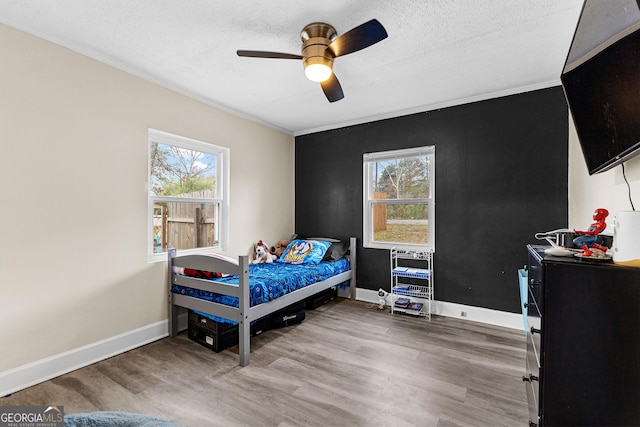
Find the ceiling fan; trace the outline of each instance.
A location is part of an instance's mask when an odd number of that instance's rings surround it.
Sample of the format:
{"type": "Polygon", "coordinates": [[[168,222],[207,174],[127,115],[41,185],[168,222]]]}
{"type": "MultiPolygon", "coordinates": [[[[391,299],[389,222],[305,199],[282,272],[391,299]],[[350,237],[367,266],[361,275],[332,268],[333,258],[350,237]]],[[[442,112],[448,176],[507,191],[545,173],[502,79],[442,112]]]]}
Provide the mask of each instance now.
{"type": "Polygon", "coordinates": [[[302,45],[301,50],[301,55],[285,53],[264,51],[242,50],[237,51],[237,56],[246,57],[303,60],[305,74],[309,80],[319,82],[329,102],[336,102],[344,97],[341,85],[333,72],[333,65],[334,59],[363,49],[381,41],[388,36],[385,29],[378,20],[372,19],[350,30],[339,37],[334,27],[328,24],[316,22],[306,25],[301,32],[302,45]]]}

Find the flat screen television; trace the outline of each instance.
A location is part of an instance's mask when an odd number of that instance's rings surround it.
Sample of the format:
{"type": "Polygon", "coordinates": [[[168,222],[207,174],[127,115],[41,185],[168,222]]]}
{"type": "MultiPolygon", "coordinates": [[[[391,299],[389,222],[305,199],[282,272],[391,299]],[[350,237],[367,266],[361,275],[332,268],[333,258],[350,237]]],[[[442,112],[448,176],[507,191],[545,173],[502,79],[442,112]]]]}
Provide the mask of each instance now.
{"type": "Polygon", "coordinates": [[[636,0],[585,0],[561,78],[563,88],[590,176],[605,171],[640,153],[640,9],[636,0]]]}

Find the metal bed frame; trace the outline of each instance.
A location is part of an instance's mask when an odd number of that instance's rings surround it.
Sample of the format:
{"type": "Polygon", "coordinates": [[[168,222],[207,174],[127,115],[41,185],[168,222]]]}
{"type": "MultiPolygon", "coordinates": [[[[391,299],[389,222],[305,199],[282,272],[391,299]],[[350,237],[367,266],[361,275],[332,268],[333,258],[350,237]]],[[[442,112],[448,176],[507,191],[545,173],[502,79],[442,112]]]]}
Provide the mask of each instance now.
{"type": "Polygon", "coordinates": [[[239,366],[248,366],[250,359],[250,326],[251,322],[329,288],[350,280],[349,293],[350,299],[355,299],[356,293],[356,238],[351,236],[348,254],[350,265],[350,270],[332,277],[297,290],[269,302],[250,307],[249,288],[249,266],[250,262],[248,256],[239,256],[237,265],[219,258],[198,254],[194,255],[176,256],[176,249],[170,249],[168,253],[169,285],[169,333],[172,338],[178,334],[178,321],[179,307],[201,311],[206,313],[238,322],[239,346],[239,366]],[[172,292],[171,289],[174,284],[224,295],[234,296],[238,298],[239,303],[238,307],[234,307],[172,292]],[[184,276],[174,272],[173,266],[235,275],[239,277],[239,285],[234,285],[217,282],[213,280],[184,276]]]}

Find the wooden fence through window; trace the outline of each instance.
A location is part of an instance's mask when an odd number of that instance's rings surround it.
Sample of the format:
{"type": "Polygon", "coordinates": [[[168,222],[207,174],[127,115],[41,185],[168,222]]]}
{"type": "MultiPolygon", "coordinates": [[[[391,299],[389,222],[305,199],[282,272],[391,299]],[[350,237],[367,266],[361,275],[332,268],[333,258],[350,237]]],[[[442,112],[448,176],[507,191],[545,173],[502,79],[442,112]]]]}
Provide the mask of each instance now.
{"type": "MultiPolygon", "coordinates": [[[[373,229],[374,233],[381,231],[387,230],[387,204],[374,204],[373,209],[373,229]]],[[[387,194],[383,192],[373,192],[373,199],[387,199],[387,194]]]]}
{"type": "MultiPolygon", "coordinates": [[[[176,202],[167,202],[165,203],[155,203],[154,208],[154,252],[162,252],[168,248],[185,249],[213,246],[216,241],[216,217],[217,205],[210,203],[176,202]]],[[[195,198],[215,198],[214,190],[207,190],[198,192],[183,194],[178,197],[195,198]]]]}

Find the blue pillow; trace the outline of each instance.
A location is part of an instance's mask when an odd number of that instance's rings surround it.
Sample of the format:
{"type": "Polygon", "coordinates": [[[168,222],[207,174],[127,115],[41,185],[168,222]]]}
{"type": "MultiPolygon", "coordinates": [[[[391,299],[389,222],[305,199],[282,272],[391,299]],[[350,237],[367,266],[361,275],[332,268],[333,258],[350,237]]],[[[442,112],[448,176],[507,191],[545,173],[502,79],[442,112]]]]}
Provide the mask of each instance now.
{"type": "Polygon", "coordinates": [[[315,240],[292,240],[277,261],[282,263],[297,264],[316,264],[320,262],[331,245],[330,242],[315,240]]]}

